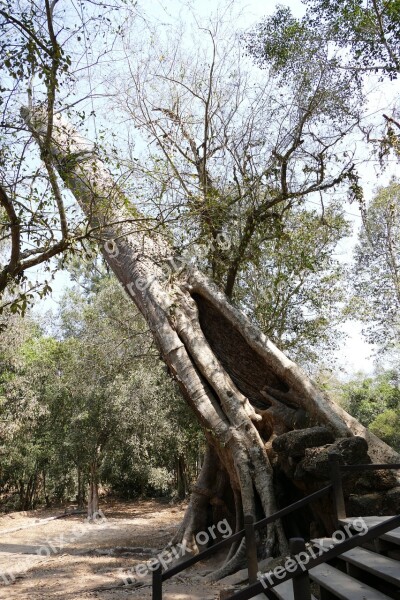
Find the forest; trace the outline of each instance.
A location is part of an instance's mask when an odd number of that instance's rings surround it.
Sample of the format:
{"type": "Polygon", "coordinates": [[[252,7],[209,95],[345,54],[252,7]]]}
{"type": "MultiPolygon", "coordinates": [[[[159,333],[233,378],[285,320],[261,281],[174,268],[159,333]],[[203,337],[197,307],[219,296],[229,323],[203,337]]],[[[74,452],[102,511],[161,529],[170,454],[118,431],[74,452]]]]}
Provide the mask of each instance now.
{"type": "MultiPolygon", "coordinates": [[[[283,436],[312,432],[322,437],[318,449],[331,445],[350,453],[350,440],[364,438],[371,462],[400,462],[400,178],[400,115],[398,77],[400,69],[400,3],[396,0],[306,0],[265,10],[253,1],[256,16],[250,18],[244,2],[226,1],[216,4],[173,1],[168,7],[129,0],[2,0],[0,10],[0,513],[73,505],[93,516],[105,498],[187,500],[187,509],[173,541],[184,540],[196,552],[195,533],[226,514],[237,532],[246,513],[260,519],[323,484],[322,465],[288,462],[283,449],[283,436]],[[355,324],[372,356],[367,370],[357,369],[358,345],[350,345],[355,324]],[[345,370],[347,347],[353,348],[354,365],[345,370]]],[[[286,530],[278,523],[268,529],[264,555],[277,557],[287,549],[286,530]]],[[[239,569],[245,552],[242,543],[230,553],[215,578],[239,569]]],[[[322,533],[330,528],[323,507],[310,517],[322,533]]],[[[381,485],[378,475],[356,503],[381,485]]]]}

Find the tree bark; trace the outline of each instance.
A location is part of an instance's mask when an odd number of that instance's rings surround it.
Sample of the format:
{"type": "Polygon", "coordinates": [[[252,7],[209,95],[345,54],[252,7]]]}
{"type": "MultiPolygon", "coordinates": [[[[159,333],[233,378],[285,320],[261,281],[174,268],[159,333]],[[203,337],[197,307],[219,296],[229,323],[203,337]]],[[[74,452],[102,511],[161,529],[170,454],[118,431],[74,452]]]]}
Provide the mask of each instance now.
{"type": "Polygon", "coordinates": [[[185,498],[188,493],[189,489],[188,475],[187,472],[185,457],[182,453],[177,457],[176,474],[176,483],[177,497],[182,500],[185,498]]]}
{"type": "Polygon", "coordinates": [[[81,468],[77,466],[77,497],[76,495],[77,505],[78,509],[82,509],[84,506],[85,497],[84,488],[84,473],[83,473],[81,468]]]}
{"type": "MultiPolygon", "coordinates": [[[[306,414],[309,422],[327,426],[336,437],[362,436],[368,441],[370,456],[374,462],[399,461],[399,456],[313,385],[309,378],[248,320],[207,277],[197,270],[186,266],[174,256],[168,243],[160,234],[144,225],[144,220],[133,209],[97,155],[94,147],[76,133],[72,127],[56,117],[54,122],[51,152],[59,173],[66,185],[73,193],[96,233],[103,255],[113,271],[147,321],[161,354],[204,430],[209,447],[197,484],[192,494],[188,510],[175,541],[185,540],[194,553],[202,549],[196,541],[196,533],[207,526],[209,515],[222,506],[239,529],[242,513],[255,516],[269,515],[277,510],[272,468],[265,444],[271,436],[295,428],[292,417],[299,409],[306,414]],[[175,266],[165,278],[165,265],[175,266]]],[[[280,554],[287,550],[286,540],[281,523],[268,528],[266,554],[280,554]]],[[[31,115],[26,110],[25,117],[31,128],[44,137],[46,115],[39,111],[31,115]]],[[[243,555],[243,545],[240,545],[219,573],[224,574],[237,567],[243,555]]]]}
{"type": "Polygon", "coordinates": [[[88,520],[91,521],[98,513],[99,509],[98,486],[98,479],[97,466],[95,463],[90,466],[89,476],[88,505],[88,511],[87,509],[88,516],[88,520]]]}

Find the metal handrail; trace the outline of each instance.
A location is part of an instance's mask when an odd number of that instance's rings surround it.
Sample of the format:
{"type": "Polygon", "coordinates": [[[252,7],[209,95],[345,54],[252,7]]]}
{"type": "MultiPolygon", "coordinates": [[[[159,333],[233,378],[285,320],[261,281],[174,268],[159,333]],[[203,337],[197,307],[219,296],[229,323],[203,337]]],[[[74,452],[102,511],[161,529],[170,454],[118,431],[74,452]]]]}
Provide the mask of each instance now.
{"type": "Polygon", "coordinates": [[[367,464],[345,465],[340,465],[340,471],[348,471],[369,470],[382,470],[386,469],[393,470],[400,469],[400,463],[378,464],[372,463],[367,464]]]}
{"type": "Polygon", "coordinates": [[[232,595],[226,600],[249,600],[259,593],[272,589],[279,584],[297,577],[302,576],[313,568],[321,564],[333,559],[347,551],[363,544],[367,541],[377,538],[400,525],[400,514],[371,528],[365,533],[359,533],[350,538],[339,543],[333,548],[314,558],[307,562],[307,569],[304,569],[304,560],[302,565],[298,564],[295,570],[291,572],[286,571],[283,576],[277,576],[272,573],[267,580],[259,581],[232,595]]]}
{"type": "MultiPolygon", "coordinates": [[[[162,573],[162,582],[166,580],[198,562],[207,558],[227,545],[240,540],[245,536],[245,529],[243,529],[227,538],[208,548],[196,555],[179,564],[174,566],[162,573]]],[[[278,519],[283,517],[303,507],[325,495],[332,489],[332,483],[300,500],[295,502],[265,518],[253,524],[254,529],[259,529],[264,527],[278,519]]]]}
{"type": "Polygon", "coordinates": [[[303,507],[325,495],[332,489],[332,484],[328,484],[328,485],[313,493],[301,499],[274,513],[270,516],[262,519],[254,524],[254,528],[257,529],[263,528],[272,522],[289,514],[303,507]]]}
{"type": "Polygon", "coordinates": [[[333,453],[329,455],[331,474],[331,478],[333,486],[333,491],[335,508],[337,524],[338,524],[340,520],[346,518],[346,511],[344,495],[343,491],[342,472],[372,471],[377,470],[391,470],[400,469],[400,464],[396,463],[392,463],[382,464],[374,463],[351,465],[341,465],[339,459],[339,454],[333,453]]]}
{"type": "MultiPolygon", "coordinates": [[[[275,521],[299,509],[324,496],[332,490],[337,520],[341,519],[346,517],[341,476],[341,471],[392,469],[400,469],[400,464],[375,464],[343,465],[339,464],[339,457],[335,454],[330,455],[332,483],[319,490],[260,520],[253,524],[252,518],[245,515],[245,521],[249,518],[248,526],[225,539],[210,547],[163,572],[160,564],[153,571],[153,600],[162,600],[162,583],[200,561],[210,557],[224,547],[242,539],[246,536],[246,545],[253,545],[255,530],[263,528],[275,521]]],[[[253,551],[251,557],[248,553],[248,569],[254,572],[254,563],[258,560],[253,551]]],[[[231,597],[240,600],[246,600],[236,595],[231,597]]],[[[276,583],[286,581],[286,579],[281,579],[276,583]]],[[[251,588],[257,584],[252,582],[251,588]]],[[[297,576],[295,571],[292,576],[297,576]]]]}

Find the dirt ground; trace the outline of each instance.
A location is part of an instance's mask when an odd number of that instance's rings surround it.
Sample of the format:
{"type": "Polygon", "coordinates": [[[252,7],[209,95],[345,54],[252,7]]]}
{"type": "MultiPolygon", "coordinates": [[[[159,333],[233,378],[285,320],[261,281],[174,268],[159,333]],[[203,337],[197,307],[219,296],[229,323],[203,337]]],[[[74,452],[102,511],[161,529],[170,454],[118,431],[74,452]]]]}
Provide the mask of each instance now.
{"type": "MultiPolygon", "coordinates": [[[[166,546],[183,517],[185,505],[170,505],[151,500],[131,503],[113,502],[104,502],[100,505],[105,516],[100,516],[96,524],[88,524],[84,515],[76,515],[53,519],[63,514],[62,510],[40,510],[16,513],[0,516],[0,600],[79,600],[97,598],[101,600],[151,600],[151,576],[138,577],[135,573],[135,581],[128,586],[123,582],[134,567],[147,562],[166,546]]],[[[195,567],[176,576],[163,584],[163,599],[168,600],[213,600],[219,597],[220,585],[205,582],[202,575],[214,565],[205,565],[200,562],[195,567]]]]}

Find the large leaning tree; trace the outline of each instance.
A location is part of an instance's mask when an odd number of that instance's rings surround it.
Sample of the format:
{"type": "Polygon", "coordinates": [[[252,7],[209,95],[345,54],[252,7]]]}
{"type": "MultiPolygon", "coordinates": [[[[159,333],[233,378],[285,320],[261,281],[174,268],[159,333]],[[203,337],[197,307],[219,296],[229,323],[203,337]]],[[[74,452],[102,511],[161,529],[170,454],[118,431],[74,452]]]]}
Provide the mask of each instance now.
{"type": "MultiPolygon", "coordinates": [[[[61,178],[74,195],[93,226],[101,233],[103,255],[146,319],[162,356],[204,429],[209,445],[208,453],[181,530],[182,538],[193,548],[195,533],[207,526],[208,506],[214,501],[229,502],[228,497],[232,494],[239,527],[242,513],[257,516],[257,507],[261,507],[264,514],[272,514],[277,508],[273,478],[273,470],[266,446],[271,437],[295,429],[298,421],[325,427],[332,433],[333,439],[359,435],[367,441],[370,459],[377,462],[398,460],[398,455],[315,387],[302,370],[277,349],[227,298],[213,282],[199,271],[180,265],[172,270],[169,278],[165,279],[165,264],[179,262],[164,237],[153,231],[145,232],[127,207],[126,198],[90,144],[61,118],[54,118],[50,151],[61,178]],[[111,215],[119,224],[109,225],[111,215]]],[[[26,109],[24,116],[39,140],[46,134],[47,111],[26,109]]],[[[286,545],[283,529],[278,523],[267,533],[270,550],[276,545],[282,552],[286,545]]]]}
{"type": "MultiPolygon", "coordinates": [[[[46,96],[22,109],[22,118],[39,147],[44,165],[49,164],[58,184],[72,193],[85,219],[85,227],[97,241],[106,261],[147,321],[161,355],[203,428],[208,444],[207,454],[181,527],[174,541],[184,540],[193,551],[198,551],[195,534],[207,527],[210,517],[216,520],[225,514],[239,530],[243,513],[258,517],[273,513],[280,505],[290,502],[296,494],[312,491],[326,477],[328,447],[347,460],[390,462],[398,460],[398,455],[315,387],[299,367],[289,359],[229,300],[232,290],[228,271],[221,268],[218,243],[208,272],[201,271],[178,256],[170,235],[138,211],[119,185],[98,151],[98,146],[87,141],[55,108],[54,96],[59,89],[58,64],[52,63],[55,71],[47,81],[46,96]],[[291,440],[298,440],[293,456],[291,440]]],[[[351,160],[338,161],[338,172],[329,162],[333,144],[342,142],[349,126],[339,128],[335,91],[345,80],[333,80],[321,61],[314,65],[313,83],[299,75],[299,104],[287,111],[282,100],[274,107],[288,118],[277,125],[277,142],[259,137],[256,147],[246,136],[235,140],[236,120],[228,114],[223,132],[231,135],[231,144],[217,136],[211,118],[228,104],[222,97],[207,115],[203,138],[194,137],[188,125],[200,126],[182,115],[173,95],[164,97],[172,105],[155,106],[159,116],[155,121],[146,112],[149,106],[139,93],[133,110],[143,110],[144,125],[165,153],[168,180],[186,187],[188,201],[195,204],[201,232],[216,238],[233,223],[223,219],[233,207],[245,206],[245,223],[252,234],[257,230],[258,219],[276,219],[276,210],[288,211],[308,193],[320,194],[348,179],[355,184],[351,160]],[[222,187],[217,176],[211,177],[210,164],[227,145],[232,164],[233,180],[222,187]],[[232,201],[223,213],[217,211],[228,190],[232,201]],[[196,181],[195,190],[187,186],[182,174],[188,173],[188,181],[196,181]],[[181,154],[185,167],[179,172],[177,155],[181,154]],[[334,137],[332,127],[336,123],[339,129],[334,137]],[[328,120],[328,129],[317,129],[328,120]],[[267,165],[263,170],[260,157],[264,157],[267,165]]],[[[270,554],[286,551],[285,525],[278,523],[268,528],[263,549],[270,554]]],[[[236,568],[242,560],[243,544],[232,549],[217,576],[236,568]]],[[[330,528],[326,507],[314,506],[314,518],[322,527],[330,528]]],[[[209,112],[213,105],[209,86],[204,99],[202,90],[196,91],[197,99],[209,112]]],[[[236,276],[242,266],[243,254],[233,252],[232,274],[236,276]]],[[[247,236],[245,227],[237,239],[238,249],[259,238],[247,236]]],[[[56,35],[42,41],[58,57],[56,35]]],[[[235,117],[249,106],[249,97],[240,102],[235,117]]],[[[24,34],[32,35],[31,23],[22,23],[24,34]]],[[[50,19],[56,2],[46,2],[50,19]]],[[[16,234],[16,219],[8,226],[16,234]]],[[[185,104],[193,106],[194,100],[188,97],[185,104]]],[[[67,208],[74,206],[69,195],[67,208]]],[[[18,248],[18,236],[11,241],[18,248]]]]}

